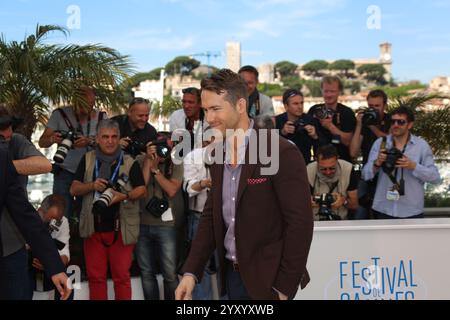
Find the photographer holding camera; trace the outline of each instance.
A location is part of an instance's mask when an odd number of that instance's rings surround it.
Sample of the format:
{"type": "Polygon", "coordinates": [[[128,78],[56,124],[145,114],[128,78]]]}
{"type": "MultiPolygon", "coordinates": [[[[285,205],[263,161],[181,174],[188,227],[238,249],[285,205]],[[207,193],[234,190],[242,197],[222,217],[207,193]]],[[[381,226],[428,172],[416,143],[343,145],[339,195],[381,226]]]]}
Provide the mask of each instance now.
{"type": "Polygon", "coordinates": [[[303,112],[304,100],[303,94],[299,91],[294,89],[287,89],[283,95],[283,102],[286,112],[275,117],[273,119],[276,129],[279,129],[281,136],[293,142],[301,152],[307,165],[311,162],[311,149],[316,150],[321,143],[319,142],[324,139],[319,139],[318,122],[315,118],[303,112]]]}
{"type": "Polygon", "coordinates": [[[312,163],[307,166],[308,179],[311,187],[312,201],[313,211],[315,220],[347,220],[349,216],[348,210],[356,210],[358,206],[357,191],[357,184],[358,182],[356,173],[353,169],[353,165],[347,161],[338,159],[338,154],[336,148],[332,145],[326,145],[318,148],[316,155],[317,161],[312,163]]]}
{"type": "Polygon", "coordinates": [[[415,119],[413,111],[407,106],[401,106],[391,112],[391,134],[384,138],[378,139],[372,147],[367,164],[363,169],[363,177],[366,181],[374,178],[378,172],[376,191],[372,208],[376,219],[423,218],[424,202],[424,183],[440,183],[440,174],[434,162],[432,151],[427,142],[411,133],[415,119]]]}
{"type": "Polygon", "coordinates": [[[77,89],[77,97],[74,98],[73,106],[68,106],[54,110],[48,121],[47,126],[39,140],[39,146],[42,148],[50,148],[55,142],[58,146],[58,151],[54,158],[55,162],[53,166],[54,181],[53,186],[53,194],[59,194],[63,196],[66,202],[65,216],[69,218],[73,216],[73,198],[69,192],[78,164],[85,153],[93,149],[97,123],[106,116],[104,112],[99,112],[94,110],[94,106],[96,97],[95,89],[86,86],[77,89]]]}
{"type": "MultiPolygon", "coordinates": [[[[137,157],[141,166],[147,190],[147,197],[140,202],[141,221],[139,238],[136,249],[137,260],[141,271],[141,279],[145,300],[160,300],[160,295],[156,276],[161,270],[164,280],[164,300],[174,300],[176,288],[178,284],[177,267],[177,239],[178,227],[184,220],[184,203],[181,189],[183,177],[183,166],[173,164],[170,152],[162,153],[160,148],[153,142],[148,145],[147,154],[137,157]],[[157,262],[159,262],[159,268],[157,268],[157,262]]],[[[159,132],[157,142],[164,142],[171,148],[170,134],[159,132]]]]}
{"type": "Polygon", "coordinates": [[[112,120],[103,120],[98,124],[96,141],[97,145],[96,149],[85,154],[78,167],[70,191],[72,195],[82,197],[82,206],[80,216],[80,236],[85,239],[84,244],[85,261],[89,284],[90,300],[107,300],[107,270],[109,265],[114,283],[115,295],[115,300],[131,300],[131,282],[129,270],[132,262],[132,256],[139,232],[139,199],[145,196],[145,184],[139,164],[131,156],[124,154],[120,147],[119,140],[120,133],[118,123],[112,120]]]}
{"type": "Polygon", "coordinates": [[[112,118],[112,119],[118,122],[121,135],[120,144],[125,153],[129,154],[134,158],[140,154],[145,152],[147,143],[155,139],[157,132],[155,128],[150,124],[148,123],[150,110],[150,105],[148,100],[141,98],[133,98],[129,104],[127,115],[119,115],[112,118]]]}
{"type": "MultiPolygon", "coordinates": [[[[0,221],[2,253],[4,270],[8,275],[7,279],[1,277],[0,280],[11,285],[7,285],[10,289],[2,299],[23,300],[31,300],[32,296],[32,291],[28,290],[28,259],[23,236],[13,221],[11,215],[15,212],[10,212],[4,207],[0,221]]],[[[18,179],[26,195],[28,179],[28,175],[35,175],[47,173],[51,171],[51,164],[41,152],[24,136],[13,132],[21,121],[11,115],[6,106],[0,105],[0,142],[7,149],[12,160],[13,164],[19,175],[18,179]]]]}
{"type": "MultiPolygon", "coordinates": [[[[64,198],[59,195],[50,195],[45,197],[37,211],[42,220],[47,227],[50,234],[55,243],[64,266],[68,266],[70,259],[69,242],[70,238],[69,225],[67,218],[64,216],[65,202],[64,198]]],[[[32,281],[31,292],[37,289],[37,277],[41,278],[43,283],[42,291],[51,291],[55,289],[54,285],[48,277],[43,273],[44,267],[40,261],[40,260],[32,256],[30,276],[32,281]]],[[[56,289],[54,300],[60,300],[60,294],[56,289]]],[[[74,291],[72,293],[68,300],[73,300],[74,291]]]]}
{"type": "MultiPolygon", "coordinates": [[[[385,92],[381,90],[374,90],[369,93],[367,98],[368,108],[358,113],[356,119],[356,128],[350,146],[350,154],[353,159],[357,158],[361,151],[363,159],[362,166],[366,165],[372,145],[378,138],[387,136],[389,132],[390,126],[389,115],[385,111],[387,104],[388,98],[385,92]]],[[[367,181],[360,179],[358,186],[359,207],[355,215],[355,219],[360,220],[369,218],[375,192],[376,188],[376,176],[373,180],[367,181]]]]}
{"type": "Polygon", "coordinates": [[[324,100],[324,104],[319,104],[312,107],[308,112],[308,114],[317,118],[320,122],[319,127],[320,132],[322,132],[325,138],[325,143],[329,144],[331,143],[336,146],[340,159],[352,162],[349,151],[349,147],[352,139],[356,123],[355,115],[352,109],[338,102],[339,95],[343,90],[343,84],[339,77],[333,76],[325,76],[322,80],[321,87],[324,100]]]}

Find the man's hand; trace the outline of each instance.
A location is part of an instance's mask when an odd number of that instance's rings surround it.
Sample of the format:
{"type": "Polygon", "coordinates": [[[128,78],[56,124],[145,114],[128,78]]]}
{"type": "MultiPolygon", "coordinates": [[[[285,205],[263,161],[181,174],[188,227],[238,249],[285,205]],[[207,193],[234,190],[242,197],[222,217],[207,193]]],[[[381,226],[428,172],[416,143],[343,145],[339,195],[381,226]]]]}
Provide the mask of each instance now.
{"type": "Polygon", "coordinates": [[[200,181],[200,186],[202,189],[211,188],[212,186],[212,181],[209,177],[209,179],[205,179],[200,181]]]}
{"type": "Polygon", "coordinates": [[[51,144],[55,143],[59,145],[62,141],[63,140],[60,132],[55,132],[50,136],[50,140],[51,144]]]}
{"type": "Polygon", "coordinates": [[[316,132],[316,130],[315,126],[311,125],[307,125],[306,124],[305,129],[309,137],[310,136],[312,139],[317,140],[319,138],[316,132]]]}
{"type": "Polygon", "coordinates": [[[287,121],[284,126],[282,130],[281,131],[282,135],[286,136],[290,134],[294,134],[295,132],[295,127],[293,122],[291,121],[287,121]]]}
{"type": "Polygon", "coordinates": [[[148,144],[147,147],[146,157],[149,162],[151,171],[152,170],[154,170],[158,169],[159,161],[157,154],[156,146],[154,145],[148,144]]]}
{"type": "Polygon", "coordinates": [[[403,155],[403,157],[397,161],[396,166],[398,168],[402,168],[410,170],[415,170],[417,164],[406,156],[407,155],[403,155]]]}
{"type": "Polygon", "coordinates": [[[337,200],[331,206],[333,210],[336,210],[340,208],[344,205],[345,201],[345,197],[343,196],[339,193],[332,193],[333,197],[337,200]]]}
{"type": "Polygon", "coordinates": [[[101,178],[97,178],[94,183],[94,190],[101,193],[102,192],[106,189],[108,182],[107,180],[101,178]]]}
{"type": "Polygon", "coordinates": [[[182,279],[177,288],[175,292],[175,299],[178,300],[192,300],[192,293],[196,284],[196,282],[193,276],[189,275],[185,275],[182,279]]]}
{"type": "Polygon", "coordinates": [[[40,261],[36,258],[33,258],[32,265],[35,268],[42,271],[43,269],[44,271],[44,268],[40,261]]]}
{"type": "Polygon", "coordinates": [[[84,148],[88,146],[89,146],[91,141],[89,137],[82,136],[75,140],[73,147],[76,148],[84,148]]]}
{"type": "Polygon", "coordinates": [[[288,300],[288,296],[287,296],[280,292],[278,292],[278,296],[280,301],[284,301],[288,300]]]}
{"type": "Polygon", "coordinates": [[[333,121],[332,117],[329,117],[325,119],[320,119],[320,122],[323,128],[324,128],[331,132],[333,127],[334,127],[334,125],[332,121],[333,121]]]}
{"type": "Polygon", "coordinates": [[[364,111],[361,111],[357,113],[356,120],[356,125],[358,126],[362,126],[362,120],[364,113],[364,111]]]}
{"type": "Polygon", "coordinates": [[[51,279],[61,296],[61,300],[67,300],[71,294],[72,290],[69,286],[70,279],[69,279],[65,273],[59,273],[57,274],[52,276],[51,279]]]}
{"type": "Polygon", "coordinates": [[[129,145],[129,144],[131,141],[132,140],[128,137],[123,137],[125,138],[120,139],[119,143],[122,149],[126,149],[129,145]]]}
{"type": "Polygon", "coordinates": [[[381,167],[384,162],[385,162],[387,158],[387,154],[385,150],[383,149],[381,150],[380,151],[377,159],[374,163],[375,166],[377,167],[381,167]]]}

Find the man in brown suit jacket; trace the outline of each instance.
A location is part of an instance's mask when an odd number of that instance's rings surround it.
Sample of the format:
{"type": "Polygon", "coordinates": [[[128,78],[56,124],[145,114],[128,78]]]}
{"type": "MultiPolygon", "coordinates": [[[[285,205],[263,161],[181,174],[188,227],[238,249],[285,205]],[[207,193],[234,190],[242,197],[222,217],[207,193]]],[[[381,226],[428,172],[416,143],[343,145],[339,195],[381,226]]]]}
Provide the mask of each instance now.
{"type": "Polygon", "coordinates": [[[300,285],[303,289],[309,281],[306,265],[313,232],[313,218],[310,200],[310,193],[304,158],[295,146],[277,135],[273,138],[263,138],[256,149],[251,147],[260,136],[258,130],[253,130],[253,121],[247,116],[247,94],[244,80],[233,72],[225,69],[202,81],[202,100],[207,122],[225,137],[225,142],[227,159],[224,164],[215,163],[211,168],[212,185],[189,256],[183,268],[184,276],[177,289],[176,299],[191,299],[196,281],[201,281],[204,268],[211,254],[217,249],[221,273],[221,294],[226,293],[230,299],[293,299],[300,285]],[[262,142],[267,143],[272,162],[277,160],[279,165],[277,172],[271,175],[262,175],[263,166],[259,158],[254,165],[249,160],[258,152],[262,142]],[[278,148],[274,148],[271,139],[276,139],[275,144],[278,148]],[[230,128],[234,134],[230,135],[230,128]]]}

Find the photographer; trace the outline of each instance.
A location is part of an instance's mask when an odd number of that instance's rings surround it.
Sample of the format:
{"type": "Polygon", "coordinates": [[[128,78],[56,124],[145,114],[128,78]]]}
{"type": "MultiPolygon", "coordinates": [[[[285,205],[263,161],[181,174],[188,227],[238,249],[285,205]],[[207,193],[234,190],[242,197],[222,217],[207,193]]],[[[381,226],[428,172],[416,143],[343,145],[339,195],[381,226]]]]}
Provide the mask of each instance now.
{"type": "MultiPolygon", "coordinates": [[[[13,221],[10,214],[6,208],[4,208],[0,220],[2,253],[5,270],[8,270],[8,279],[0,278],[0,281],[4,281],[11,284],[10,289],[4,299],[21,300],[31,300],[32,296],[32,291],[28,290],[28,259],[25,247],[25,241],[22,235],[13,221]]],[[[9,112],[5,106],[0,106],[0,143],[6,146],[15,168],[19,174],[18,179],[26,195],[27,191],[28,176],[47,173],[51,171],[51,164],[42,153],[38,151],[34,145],[24,136],[20,134],[14,133],[15,126],[18,124],[18,120],[11,116],[9,112]]]]}
{"type": "Polygon", "coordinates": [[[435,165],[431,149],[427,142],[411,133],[415,119],[413,111],[407,106],[402,106],[391,112],[391,134],[385,138],[381,138],[376,141],[371,149],[368,161],[363,170],[363,177],[366,181],[374,178],[378,172],[376,191],[372,208],[377,219],[423,218],[424,202],[424,183],[440,183],[440,175],[435,165]]]}
{"type": "Polygon", "coordinates": [[[70,191],[72,195],[82,197],[82,206],[80,216],[80,236],[85,239],[84,244],[85,259],[91,300],[107,300],[107,270],[109,265],[114,283],[115,295],[115,300],[131,300],[131,282],[129,270],[131,266],[133,252],[139,231],[139,199],[145,196],[145,185],[140,166],[131,156],[124,154],[120,147],[119,140],[120,132],[117,122],[112,120],[103,120],[98,124],[96,141],[97,145],[96,149],[85,154],[78,167],[70,191]]]}
{"type": "MultiPolygon", "coordinates": [[[[361,151],[363,159],[362,166],[366,164],[373,144],[378,138],[387,136],[390,127],[389,116],[385,111],[387,104],[388,98],[385,92],[381,90],[374,90],[369,93],[367,98],[368,108],[364,111],[359,112],[356,118],[356,128],[350,146],[350,154],[353,159],[357,158],[361,151]]],[[[355,219],[367,219],[369,218],[376,187],[376,177],[368,182],[361,179],[358,186],[359,207],[355,215],[355,219]]]]}
{"type": "Polygon", "coordinates": [[[318,120],[307,114],[303,113],[304,99],[303,94],[297,90],[293,89],[289,89],[283,93],[283,102],[286,112],[273,118],[276,128],[280,130],[281,136],[295,143],[298,148],[301,152],[307,165],[311,162],[311,149],[316,150],[320,143],[317,127],[318,127],[318,120]]]}
{"type": "MultiPolygon", "coordinates": [[[[164,300],[174,300],[176,288],[178,284],[177,267],[177,232],[180,222],[184,220],[184,204],[181,189],[183,177],[183,166],[173,164],[169,153],[163,154],[157,146],[152,144],[148,146],[146,155],[139,156],[138,160],[141,165],[143,174],[147,188],[147,197],[140,204],[141,222],[139,239],[136,249],[137,260],[141,271],[141,279],[145,300],[160,300],[160,295],[156,275],[161,271],[164,281],[164,300]]],[[[158,141],[166,142],[171,148],[172,142],[167,134],[158,133],[158,141]]]]}
{"type": "MultiPolygon", "coordinates": [[[[69,242],[70,236],[68,219],[64,216],[65,202],[63,197],[59,195],[48,195],[42,202],[38,210],[38,213],[44,223],[48,228],[49,232],[57,247],[63,264],[67,267],[70,260],[69,242]]],[[[45,270],[39,259],[33,257],[31,262],[32,268],[30,272],[30,276],[32,281],[31,291],[36,290],[36,279],[38,274],[45,270]]],[[[43,281],[43,291],[51,291],[55,289],[54,285],[48,277],[44,274],[43,281]]],[[[54,300],[60,300],[60,294],[56,289],[54,300]]],[[[73,290],[69,300],[73,300],[73,290]]]]}
{"type": "Polygon", "coordinates": [[[259,82],[259,73],[255,67],[248,65],[240,68],[238,72],[239,76],[245,81],[247,89],[249,104],[248,102],[247,112],[250,118],[254,118],[261,115],[267,115],[271,116],[274,115],[274,110],[273,103],[270,97],[263,94],[258,91],[257,86],[259,82]]]}
{"type": "Polygon", "coordinates": [[[129,105],[128,111],[126,115],[119,115],[112,118],[114,120],[118,122],[121,135],[120,144],[123,150],[134,158],[142,152],[145,148],[146,144],[156,138],[157,131],[152,125],[148,123],[150,110],[149,100],[141,98],[133,98],[129,105]]]}
{"type": "Polygon", "coordinates": [[[169,123],[170,131],[176,135],[181,135],[180,131],[187,130],[190,135],[191,150],[198,148],[202,148],[203,136],[204,129],[208,126],[204,114],[203,110],[201,107],[201,90],[194,87],[190,87],[182,90],[183,95],[182,102],[183,109],[177,110],[172,113],[169,119],[169,123]]]}
{"type": "Polygon", "coordinates": [[[313,211],[315,220],[347,220],[349,216],[348,210],[354,210],[358,208],[357,189],[357,176],[353,168],[352,164],[344,160],[338,159],[338,154],[336,148],[331,145],[327,145],[318,148],[316,155],[317,161],[312,163],[307,166],[308,179],[310,184],[312,197],[313,211]],[[333,212],[336,217],[329,217],[319,216],[320,205],[325,206],[330,210],[326,211],[329,213],[333,212]],[[320,203],[322,198],[327,203],[320,203]]]}
{"type": "Polygon", "coordinates": [[[320,132],[322,132],[325,138],[325,143],[329,144],[331,143],[336,146],[340,159],[352,162],[349,151],[349,147],[352,139],[356,123],[355,115],[352,109],[338,102],[339,95],[343,90],[343,85],[341,79],[335,76],[325,76],[322,80],[321,87],[324,100],[324,104],[315,105],[309,110],[308,114],[317,118],[320,122],[319,127],[320,132]]]}
{"type": "Polygon", "coordinates": [[[67,153],[60,154],[59,161],[63,160],[62,163],[57,163],[53,165],[54,182],[53,183],[53,194],[59,194],[63,196],[66,202],[65,216],[69,218],[73,216],[73,198],[70,194],[69,190],[75,174],[78,164],[85,153],[93,149],[94,139],[96,132],[97,123],[107,116],[102,112],[98,112],[94,110],[94,106],[96,97],[95,90],[89,87],[82,87],[77,90],[79,95],[80,101],[74,100],[73,106],[64,107],[54,110],[48,121],[46,128],[39,140],[39,146],[42,148],[48,148],[56,143],[59,147],[64,140],[67,133],[74,133],[69,136],[71,147],[67,148],[67,153]]]}

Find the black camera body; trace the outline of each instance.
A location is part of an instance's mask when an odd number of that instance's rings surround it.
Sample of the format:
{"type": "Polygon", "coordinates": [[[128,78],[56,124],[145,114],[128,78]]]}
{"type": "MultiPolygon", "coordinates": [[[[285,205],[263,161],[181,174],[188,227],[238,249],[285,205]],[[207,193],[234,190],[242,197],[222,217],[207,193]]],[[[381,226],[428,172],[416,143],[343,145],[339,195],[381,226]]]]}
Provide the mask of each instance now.
{"type": "Polygon", "coordinates": [[[314,116],[318,119],[323,120],[328,118],[332,118],[334,115],[334,111],[324,105],[319,107],[314,111],[314,116]]]}
{"type": "Polygon", "coordinates": [[[385,161],[382,165],[382,168],[385,173],[389,175],[390,174],[395,170],[396,164],[399,159],[403,157],[403,153],[398,149],[394,147],[392,147],[386,151],[387,157],[385,161]]]}
{"type": "Polygon", "coordinates": [[[295,133],[300,133],[304,131],[306,131],[305,126],[309,125],[313,125],[312,124],[310,121],[303,119],[299,119],[295,121],[293,125],[294,125],[295,129],[295,133]]]}
{"type": "Polygon", "coordinates": [[[319,209],[318,213],[320,217],[320,221],[330,221],[341,220],[341,216],[335,215],[331,209],[332,204],[336,201],[333,195],[328,193],[325,193],[320,195],[312,197],[314,198],[312,199],[319,205],[319,209]]]}
{"type": "Polygon", "coordinates": [[[58,146],[57,150],[53,158],[54,162],[59,164],[63,163],[69,151],[72,147],[76,140],[80,137],[78,133],[74,131],[57,131],[55,132],[60,133],[63,140],[62,141],[58,146]]]}
{"type": "Polygon", "coordinates": [[[364,126],[375,125],[379,124],[380,122],[380,118],[379,114],[377,110],[373,108],[367,108],[363,113],[362,122],[364,126]]]}
{"type": "Polygon", "coordinates": [[[153,196],[149,201],[146,206],[146,210],[151,213],[154,217],[159,218],[169,209],[169,204],[168,200],[164,198],[162,199],[155,196],[153,196]]]}
{"type": "Polygon", "coordinates": [[[132,139],[125,150],[125,152],[129,154],[134,157],[142,153],[145,153],[147,149],[147,145],[150,143],[155,146],[156,146],[157,155],[161,158],[166,159],[170,156],[171,149],[168,144],[166,140],[157,140],[146,143],[136,140],[132,139]]]}

